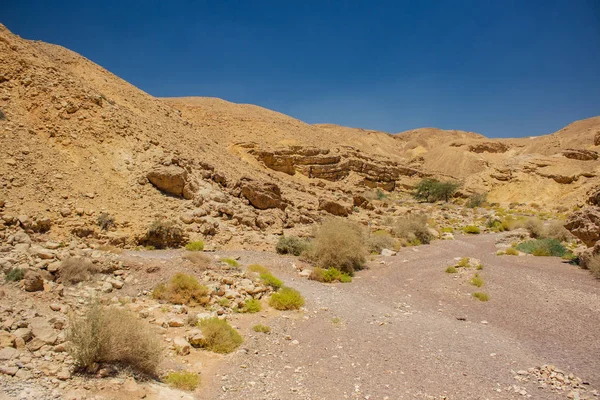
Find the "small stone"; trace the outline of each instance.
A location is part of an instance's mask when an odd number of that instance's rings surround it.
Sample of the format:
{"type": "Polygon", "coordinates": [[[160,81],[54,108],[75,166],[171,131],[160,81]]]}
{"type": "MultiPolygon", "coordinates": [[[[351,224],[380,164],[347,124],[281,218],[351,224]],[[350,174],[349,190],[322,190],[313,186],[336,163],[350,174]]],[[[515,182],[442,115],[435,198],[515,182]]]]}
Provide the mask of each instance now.
{"type": "Polygon", "coordinates": [[[61,305],[56,303],[51,303],[53,304],[49,304],[51,305],[49,306],[52,311],[60,311],[61,309],[61,305]]]}
{"type": "Polygon", "coordinates": [[[67,380],[71,378],[71,374],[69,370],[65,368],[63,368],[57,373],[56,377],[60,380],[67,380]]]}

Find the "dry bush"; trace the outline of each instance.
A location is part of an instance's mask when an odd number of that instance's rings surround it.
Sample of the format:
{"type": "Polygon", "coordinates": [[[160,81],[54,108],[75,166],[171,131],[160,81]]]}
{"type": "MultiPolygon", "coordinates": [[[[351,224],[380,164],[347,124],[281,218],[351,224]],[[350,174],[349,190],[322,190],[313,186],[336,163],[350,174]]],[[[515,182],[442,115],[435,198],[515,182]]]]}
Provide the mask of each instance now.
{"type": "Polygon", "coordinates": [[[349,274],[351,274],[356,270],[363,268],[367,251],[364,236],[364,230],[359,224],[340,218],[326,218],[321,225],[317,228],[313,242],[313,247],[310,253],[309,258],[315,263],[320,266],[328,268],[333,267],[349,274]]]}
{"type": "Polygon", "coordinates": [[[309,246],[309,242],[307,240],[294,236],[281,236],[278,241],[276,248],[276,252],[279,254],[289,254],[297,256],[300,256],[303,252],[307,250],[309,246]]]}
{"type": "Polygon", "coordinates": [[[133,313],[121,309],[104,307],[98,304],[92,304],[81,317],[71,317],[69,328],[67,332],[68,350],[75,361],[78,368],[88,372],[93,372],[99,363],[107,363],[127,367],[142,373],[155,376],[157,367],[162,357],[162,340],[149,324],[137,318],[133,313]]]}
{"type": "Polygon", "coordinates": [[[176,273],[168,284],[161,284],[156,287],[153,292],[153,298],[167,301],[174,304],[201,305],[206,305],[209,301],[209,289],[205,286],[200,284],[194,276],[181,273],[176,273]]]}
{"type": "Polygon", "coordinates": [[[593,276],[599,279],[600,279],[600,255],[594,255],[587,261],[586,265],[587,269],[589,269],[593,276]]]}
{"type": "Polygon", "coordinates": [[[370,253],[375,253],[379,254],[383,249],[394,249],[396,246],[396,242],[392,236],[388,232],[380,230],[373,232],[367,241],[367,246],[370,253]]]}
{"type": "Polygon", "coordinates": [[[183,255],[183,259],[185,259],[191,262],[197,267],[202,270],[210,269],[211,265],[212,265],[212,261],[210,257],[200,252],[188,252],[183,255]]]}
{"type": "Polygon", "coordinates": [[[114,226],[115,226],[115,218],[107,213],[105,212],[104,212],[99,215],[97,219],[97,223],[100,228],[105,231],[107,231],[114,226]]]}
{"type": "Polygon", "coordinates": [[[139,241],[142,246],[150,246],[159,249],[174,247],[179,247],[187,242],[185,234],[182,228],[172,221],[160,220],[155,220],[149,227],[145,235],[139,241]]]}
{"type": "Polygon", "coordinates": [[[278,310],[296,310],[304,305],[305,301],[302,295],[296,290],[288,287],[284,287],[278,292],[272,294],[269,300],[269,305],[274,308],[278,310]]]}
{"type": "Polygon", "coordinates": [[[169,373],[164,379],[164,382],[170,386],[182,390],[193,391],[197,388],[201,381],[201,379],[198,373],[187,371],[177,371],[169,373]]]}
{"type": "Polygon", "coordinates": [[[74,284],[91,279],[94,274],[98,272],[97,267],[89,259],[81,258],[71,257],[62,261],[58,274],[60,283],[67,283],[74,284]]]}
{"type": "Polygon", "coordinates": [[[239,347],[243,343],[243,339],[239,333],[225,320],[222,320],[216,317],[203,319],[198,323],[205,338],[204,341],[204,347],[216,353],[230,353],[239,347]]]}
{"type": "Polygon", "coordinates": [[[544,237],[545,231],[544,226],[542,221],[537,218],[528,218],[523,222],[523,226],[526,230],[530,231],[529,232],[533,238],[539,238],[544,237]]]}
{"type": "Polygon", "coordinates": [[[397,237],[413,243],[417,240],[423,244],[428,244],[432,240],[432,236],[427,227],[427,217],[424,215],[410,215],[397,219],[393,228],[394,235],[397,237]]]}
{"type": "Polygon", "coordinates": [[[544,236],[549,238],[556,239],[562,242],[566,242],[573,239],[573,235],[564,227],[564,222],[560,221],[552,221],[546,225],[544,229],[544,236]]]}

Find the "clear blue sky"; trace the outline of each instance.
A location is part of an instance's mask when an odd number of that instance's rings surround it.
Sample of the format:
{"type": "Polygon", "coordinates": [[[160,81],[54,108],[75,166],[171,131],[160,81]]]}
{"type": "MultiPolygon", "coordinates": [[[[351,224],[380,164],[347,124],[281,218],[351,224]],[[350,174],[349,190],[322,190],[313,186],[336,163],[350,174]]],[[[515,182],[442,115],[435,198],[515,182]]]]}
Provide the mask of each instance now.
{"type": "Polygon", "coordinates": [[[600,0],[537,1],[483,0],[417,1],[230,1],[72,0],[59,1],[6,0],[0,15],[0,21],[21,37],[60,44],[82,54],[154,96],[213,96],[236,102],[256,104],[282,112],[310,123],[323,122],[395,132],[426,126],[474,131],[493,137],[514,137],[554,132],[574,120],[600,115],[600,0]]]}

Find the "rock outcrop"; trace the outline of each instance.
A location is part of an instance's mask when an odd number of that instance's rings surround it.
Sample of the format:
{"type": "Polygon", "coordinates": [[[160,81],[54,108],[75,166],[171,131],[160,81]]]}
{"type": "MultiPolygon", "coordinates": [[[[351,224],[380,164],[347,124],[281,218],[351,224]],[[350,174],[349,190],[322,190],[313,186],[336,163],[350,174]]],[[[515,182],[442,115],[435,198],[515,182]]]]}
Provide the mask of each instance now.
{"type": "Polygon", "coordinates": [[[566,222],[565,227],[569,231],[583,242],[589,247],[594,246],[600,239],[600,207],[587,207],[574,213],[570,216],[566,222]]]}
{"type": "Polygon", "coordinates": [[[283,210],[288,206],[282,197],[280,188],[274,183],[261,182],[245,179],[240,182],[241,190],[241,194],[249,201],[251,205],[260,210],[264,210],[273,208],[277,208],[283,210]]]}
{"type": "Polygon", "coordinates": [[[577,160],[584,161],[598,160],[598,152],[592,150],[578,149],[567,149],[562,152],[564,157],[577,160]]]}
{"type": "Polygon", "coordinates": [[[148,180],[157,188],[162,191],[169,194],[187,199],[192,199],[196,189],[194,184],[189,178],[189,174],[184,168],[174,165],[167,166],[158,166],[152,169],[147,175],[148,180]]]}

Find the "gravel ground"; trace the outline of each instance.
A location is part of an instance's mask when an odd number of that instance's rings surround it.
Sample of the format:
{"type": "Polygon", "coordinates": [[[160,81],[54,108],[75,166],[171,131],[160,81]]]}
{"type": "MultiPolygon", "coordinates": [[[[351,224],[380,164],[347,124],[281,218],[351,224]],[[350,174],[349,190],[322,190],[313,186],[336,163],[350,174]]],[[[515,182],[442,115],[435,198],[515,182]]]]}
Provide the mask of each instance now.
{"type": "Polygon", "coordinates": [[[228,252],[227,255],[240,256],[242,264],[259,263],[268,266],[289,285],[300,290],[307,300],[305,312],[267,312],[257,316],[243,316],[234,321],[247,338],[242,350],[230,356],[205,378],[200,398],[231,399],[410,399],[414,398],[449,399],[509,399],[513,398],[566,399],[570,390],[556,391],[532,381],[522,383],[517,373],[532,367],[550,364],[583,379],[588,397],[594,388],[600,388],[600,285],[589,273],[555,258],[538,257],[495,256],[494,235],[460,236],[455,241],[437,241],[430,245],[403,249],[396,257],[378,257],[369,263],[370,269],[359,272],[352,283],[329,285],[303,279],[296,275],[292,266],[297,259],[256,252],[228,252]],[[466,256],[480,259],[484,267],[479,273],[486,283],[481,289],[468,284],[474,270],[458,275],[446,274],[443,270],[457,258],[466,256]],[[256,323],[271,325],[272,334],[256,334],[249,328],[256,323]],[[471,297],[473,291],[486,292],[490,297],[489,302],[481,302],[471,297]]]}

